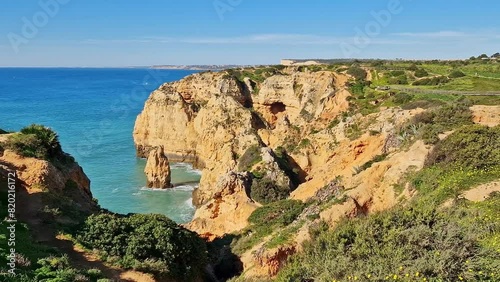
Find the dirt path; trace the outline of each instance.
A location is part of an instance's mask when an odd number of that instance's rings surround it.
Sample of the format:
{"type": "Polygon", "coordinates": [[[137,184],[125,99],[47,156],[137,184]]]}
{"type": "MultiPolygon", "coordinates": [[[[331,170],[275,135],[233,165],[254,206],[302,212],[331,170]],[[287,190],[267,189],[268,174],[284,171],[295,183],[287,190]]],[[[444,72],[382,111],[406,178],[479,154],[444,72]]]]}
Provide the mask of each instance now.
{"type": "Polygon", "coordinates": [[[488,198],[491,193],[500,191],[500,181],[495,181],[489,183],[483,184],[476,187],[463,193],[464,198],[474,202],[483,201],[488,198]]]}
{"type": "Polygon", "coordinates": [[[17,202],[19,207],[17,215],[18,219],[27,223],[33,235],[35,241],[56,248],[61,252],[67,254],[74,266],[81,269],[86,269],[95,268],[101,270],[104,276],[115,281],[136,282],[153,282],[157,281],[150,275],[136,271],[129,270],[125,270],[105,264],[94,254],[86,251],[74,245],[73,242],[61,235],[57,235],[56,231],[45,224],[42,221],[37,215],[43,207],[41,191],[32,190],[28,191],[21,186],[17,195],[17,202]]]}

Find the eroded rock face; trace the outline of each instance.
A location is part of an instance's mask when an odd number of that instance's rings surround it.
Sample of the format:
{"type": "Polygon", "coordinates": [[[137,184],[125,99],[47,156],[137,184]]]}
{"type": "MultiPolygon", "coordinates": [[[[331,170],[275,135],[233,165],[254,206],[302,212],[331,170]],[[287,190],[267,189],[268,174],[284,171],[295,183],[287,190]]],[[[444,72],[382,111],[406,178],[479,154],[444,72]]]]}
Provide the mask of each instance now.
{"type": "Polygon", "coordinates": [[[259,205],[252,201],[249,196],[249,191],[251,184],[251,177],[249,173],[240,173],[232,171],[220,177],[215,186],[215,191],[211,199],[204,205],[196,210],[194,218],[186,227],[192,230],[196,230],[201,235],[209,239],[226,234],[238,231],[244,228],[248,224],[247,220],[250,215],[259,205]]]}
{"type": "Polygon", "coordinates": [[[7,175],[8,172],[15,172],[19,184],[26,188],[28,194],[37,193],[43,190],[57,194],[61,193],[74,200],[75,208],[85,212],[92,212],[97,210],[97,205],[93,200],[92,194],[90,190],[90,181],[81,168],[76,162],[65,165],[64,169],[57,168],[52,163],[48,161],[25,157],[21,156],[10,150],[5,150],[0,156],[0,173],[7,175]]]}
{"type": "Polygon", "coordinates": [[[169,161],[166,155],[165,157],[163,146],[159,146],[154,148],[150,150],[144,172],[145,172],[147,179],[147,188],[159,188],[161,189],[166,188],[172,188],[171,179],[171,171],[169,161]]]}

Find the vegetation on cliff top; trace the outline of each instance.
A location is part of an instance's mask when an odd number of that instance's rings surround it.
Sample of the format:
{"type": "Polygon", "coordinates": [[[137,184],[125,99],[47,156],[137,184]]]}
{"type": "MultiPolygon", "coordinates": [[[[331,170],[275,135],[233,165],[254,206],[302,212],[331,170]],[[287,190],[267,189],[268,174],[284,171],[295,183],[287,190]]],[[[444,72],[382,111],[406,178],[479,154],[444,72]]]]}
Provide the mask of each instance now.
{"type": "Polygon", "coordinates": [[[168,277],[185,281],[192,280],[198,277],[202,277],[207,260],[207,256],[205,242],[196,234],[180,226],[165,216],[161,215],[144,215],[134,214],[126,216],[104,213],[89,216],[84,226],[77,236],[77,240],[82,243],[85,247],[99,251],[104,259],[125,268],[131,268],[155,274],[160,277],[168,277]]]}
{"type": "Polygon", "coordinates": [[[8,137],[3,147],[10,149],[23,156],[36,158],[51,161],[57,163],[71,163],[75,161],[71,156],[63,152],[59,140],[57,133],[51,129],[42,125],[34,124],[23,128],[18,132],[8,137]]]}

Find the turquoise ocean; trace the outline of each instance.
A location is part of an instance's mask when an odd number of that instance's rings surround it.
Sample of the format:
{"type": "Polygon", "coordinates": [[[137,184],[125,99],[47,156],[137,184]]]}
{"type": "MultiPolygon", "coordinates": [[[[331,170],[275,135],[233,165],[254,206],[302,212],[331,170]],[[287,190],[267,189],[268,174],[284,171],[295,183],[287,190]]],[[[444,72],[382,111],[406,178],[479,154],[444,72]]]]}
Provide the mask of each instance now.
{"type": "Polygon", "coordinates": [[[160,70],[132,68],[128,69],[56,68],[0,68],[0,129],[16,131],[27,125],[34,123],[43,124],[57,131],[64,150],[74,156],[90,179],[92,193],[102,207],[116,213],[158,213],[163,214],[180,223],[188,222],[194,214],[194,208],[191,203],[191,195],[200,178],[200,173],[187,164],[179,163],[172,164],[172,180],[176,187],[168,190],[154,190],[145,188],[145,177],[143,172],[145,160],[136,157],[132,135],[135,120],[150,93],[163,83],[178,80],[194,72],[182,70],[160,70]]]}

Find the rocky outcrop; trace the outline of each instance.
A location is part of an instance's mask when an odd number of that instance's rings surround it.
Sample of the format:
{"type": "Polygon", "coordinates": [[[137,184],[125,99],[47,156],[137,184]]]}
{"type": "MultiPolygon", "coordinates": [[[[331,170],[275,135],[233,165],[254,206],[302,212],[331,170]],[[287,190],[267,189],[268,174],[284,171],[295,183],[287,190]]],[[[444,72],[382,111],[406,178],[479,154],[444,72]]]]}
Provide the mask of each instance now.
{"type": "Polygon", "coordinates": [[[147,179],[147,188],[172,188],[171,179],[171,173],[169,161],[167,157],[165,156],[163,147],[159,146],[161,147],[156,147],[150,150],[144,172],[145,172],[147,179]]]}
{"type": "Polygon", "coordinates": [[[259,205],[249,198],[249,191],[251,183],[251,177],[249,173],[242,173],[230,172],[220,177],[215,186],[215,191],[211,199],[204,205],[197,209],[194,218],[187,226],[190,230],[195,230],[204,237],[210,239],[240,230],[247,226],[247,220],[250,215],[259,205]]]}
{"type": "Polygon", "coordinates": [[[10,150],[5,150],[0,155],[0,173],[7,175],[8,172],[15,172],[19,185],[25,188],[28,194],[41,192],[45,191],[56,195],[60,194],[70,198],[74,205],[75,209],[85,213],[89,213],[97,210],[98,208],[96,203],[93,199],[90,189],[90,181],[83,171],[83,169],[75,162],[56,167],[53,163],[43,160],[21,156],[10,150]]]}

